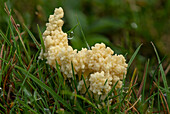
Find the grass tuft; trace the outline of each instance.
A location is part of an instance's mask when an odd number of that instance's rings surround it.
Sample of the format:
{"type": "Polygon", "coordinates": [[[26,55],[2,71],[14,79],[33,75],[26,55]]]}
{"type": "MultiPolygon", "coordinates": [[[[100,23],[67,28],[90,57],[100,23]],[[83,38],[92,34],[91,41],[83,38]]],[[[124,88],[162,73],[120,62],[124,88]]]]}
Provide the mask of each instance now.
{"type": "MultiPolygon", "coordinates": [[[[73,75],[72,79],[68,80],[65,79],[60,70],[60,65],[56,62],[56,67],[54,68],[46,64],[46,60],[39,60],[38,57],[42,48],[45,53],[45,48],[40,27],[37,24],[39,39],[40,37],[41,46],[38,39],[37,41],[36,37],[36,33],[35,36],[30,29],[24,24],[24,29],[18,27],[10,11],[5,4],[5,9],[7,13],[8,17],[8,26],[5,33],[4,30],[0,30],[0,38],[2,39],[0,43],[0,109],[0,113],[4,114],[9,113],[53,113],[51,114],[60,113],[106,113],[110,114],[115,113],[146,113],[150,112],[152,113],[156,112],[161,113],[169,113],[170,103],[170,93],[167,80],[166,74],[163,68],[163,62],[166,62],[166,58],[160,59],[156,48],[154,44],[152,43],[158,61],[158,65],[153,64],[155,61],[151,58],[146,62],[146,66],[144,68],[141,64],[137,64],[145,61],[139,54],[140,49],[143,44],[139,45],[135,52],[131,53],[128,64],[128,72],[126,76],[124,75],[123,81],[123,85],[121,89],[116,89],[117,81],[111,89],[103,101],[100,97],[96,99],[94,98],[95,94],[94,94],[88,89],[90,88],[82,73],[81,79],[84,83],[85,88],[85,92],[82,96],[77,88],[78,82],[77,76],[74,72],[73,64],[71,63],[73,75]],[[26,39],[25,33],[28,33],[32,40],[26,39]],[[135,67],[131,66],[134,60],[136,62],[135,67]],[[151,79],[150,84],[148,84],[148,78],[151,79]],[[164,86],[161,85],[162,81],[164,86]],[[149,77],[151,73],[152,77],[149,77]],[[143,80],[141,79],[143,74],[143,80]],[[36,50],[35,52],[31,50],[36,50]]],[[[77,19],[77,25],[67,32],[69,34],[79,26],[84,41],[89,49],[90,49],[78,18],[77,19]]],[[[105,24],[106,24],[111,22],[105,19],[105,24]]],[[[132,42],[128,39],[129,44],[132,45],[132,42]]],[[[106,84],[108,80],[106,80],[104,85],[106,84]]]]}

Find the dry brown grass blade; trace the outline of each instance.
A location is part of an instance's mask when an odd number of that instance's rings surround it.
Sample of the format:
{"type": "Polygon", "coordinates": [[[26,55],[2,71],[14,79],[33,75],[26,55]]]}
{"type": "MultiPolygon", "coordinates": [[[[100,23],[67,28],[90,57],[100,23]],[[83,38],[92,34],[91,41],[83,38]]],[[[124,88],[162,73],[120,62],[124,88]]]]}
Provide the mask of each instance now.
{"type": "Polygon", "coordinates": [[[136,67],[133,73],[132,80],[131,78],[130,86],[129,91],[131,87],[132,87],[133,83],[137,70],[137,69],[136,67]]]}
{"type": "Polygon", "coordinates": [[[133,84],[134,85],[135,85],[138,79],[138,73],[133,84]]]}
{"type": "MultiPolygon", "coordinates": [[[[9,88],[7,96],[7,104],[10,105],[9,101],[10,99],[10,94],[12,90],[12,85],[10,85],[9,88]]],[[[9,113],[9,108],[8,111],[9,113]]]]}
{"type": "Polygon", "coordinates": [[[162,99],[162,95],[160,94],[159,94],[161,101],[161,103],[165,113],[166,114],[166,110],[162,99]]]}
{"type": "Polygon", "coordinates": [[[12,71],[12,70],[17,62],[17,60],[15,61],[15,53],[12,59],[7,63],[7,65],[10,65],[10,63],[11,61],[15,63],[9,69],[5,77],[5,79],[4,79],[4,85],[3,85],[3,97],[5,99],[5,87],[6,87],[6,83],[8,79],[8,77],[12,71]],[[15,62],[14,61],[15,61],[15,62]]]}
{"type": "MultiPolygon", "coordinates": [[[[116,90],[113,91],[115,96],[118,95],[116,90]]],[[[120,98],[116,97],[116,102],[119,103],[119,99],[120,98]]]]}
{"type": "MultiPolygon", "coordinates": [[[[138,77],[138,73],[133,84],[134,85],[137,83],[138,77]]],[[[135,88],[134,90],[135,94],[136,94],[135,88]]]]}
{"type": "Polygon", "coordinates": [[[152,93],[153,93],[155,89],[155,85],[153,85],[150,91],[150,95],[152,95],[152,93]]]}
{"type": "Polygon", "coordinates": [[[21,42],[24,43],[22,37],[21,36],[21,32],[20,34],[18,27],[18,23],[17,25],[13,17],[11,16],[10,15],[10,12],[6,4],[7,3],[4,3],[5,7],[5,10],[8,15],[9,17],[10,16],[10,18],[13,25],[16,31],[18,32],[21,39],[21,42]]]}
{"type": "MultiPolygon", "coordinates": [[[[169,64],[165,71],[165,76],[166,76],[170,69],[170,64],[169,64]]],[[[152,94],[156,86],[154,85],[153,85],[150,92],[150,96],[152,94]]],[[[160,80],[158,83],[163,81],[162,77],[161,75],[160,80]]]]}
{"type": "Polygon", "coordinates": [[[139,90],[137,94],[137,97],[139,97],[142,91],[143,86],[145,77],[146,69],[147,64],[146,62],[145,67],[143,77],[142,81],[140,85],[139,90]]]}
{"type": "Polygon", "coordinates": [[[17,17],[20,23],[25,23],[24,19],[21,13],[19,13],[21,12],[15,9],[12,10],[16,13],[15,14],[17,17]]]}
{"type": "MultiPolygon", "coordinates": [[[[9,73],[9,69],[8,72],[6,75],[4,80],[2,81],[4,82],[3,85],[4,83],[3,88],[3,97],[5,100],[5,90],[6,82],[8,78],[9,73]]],[[[10,60],[7,65],[9,65],[11,61],[12,60],[10,60]]]]}
{"type": "MultiPolygon", "coordinates": [[[[2,58],[4,46],[4,45],[3,43],[1,50],[0,57],[1,58],[2,58]]],[[[1,59],[0,59],[0,71],[2,67],[1,65],[2,61],[1,59]]]]}
{"type": "Polygon", "coordinates": [[[129,85],[128,95],[125,97],[128,98],[131,96],[132,90],[131,90],[134,82],[135,84],[136,82],[135,83],[136,79],[138,79],[134,77],[136,76],[137,69],[136,67],[133,73],[133,75],[131,81],[129,85]],[[135,78],[135,81],[134,80],[135,78]]]}
{"type": "MultiPolygon", "coordinates": [[[[15,40],[17,41],[19,37],[17,36],[15,36],[15,40]]],[[[23,32],[22,31],[21,36],[25,34],[25,32],[23,32]]]]}
{"type": "Polygon", "coordinates": [[[166,112],[164,111],[155,111],[151,113],[155,113],[158,114],[158,113],[162,114],[166,114],[166,112]]]}
{"type": "Polygon", "coordinates": [[[165,71],[165,76],[166,76],[170,69],[170,64],[169,64],[165,71]]]}
{"type": "MultiPolygon", "coordinates": [[[[127,101],[126,99],[127,103],[124,105],[127,106],[128,106],[128,102],[131,103],[128,101],[128,97],[129,99],[132,93],[132,86],[135,85],[138,78],[138,74],[137,77],[136,75],[137,69],[136,67],[135,70],[134,70],[132,78],[129,85],[129,89],[127,93],[128,93],[126,97],[127,101]],[[134,77],[136,76],[136,78],[134,77]],[[135,82],[134,80],[135,78],[135,82]]],[[[125,107],[125,108],[126,108],[127,107],[125,107]]]]}
{"type": "Polygon", "coordinates": [[[10,18],[11,21],[13,26],[14,26],[15,29],[19,36],[19,38],[23,47],[25,52],[28,57],[28,59],[30,59],[28,55],[28,52],[27,51],[24,43],[20,32],[18,28],[18,23],[17,25],[13,17],[12,16],[11,14],[10,16],[10,12],[6,4],[7,3],[4,3],[5,7],[5,9],[4,9],[10,18]]]}
{"type": "Polygon", "coordinates": [[[135,106],[141,97],[141,95],[140,95],[136,102],[129,108],[124,112],[126,113],[135,106]]]}
{"type": "Polygon", "coordinates": [[[27,63],[25,59],[26,59],[24,55],[21,55],[22,61],[26,67],[27,63]]]}
{"type": "MultiPolygon", "coordinates": [[[[135,111],[139,114],[140,114],[136,108],[134,106],[133,109],[135,111]]],[[[128,104],[132,106],[132,105],[127,99],[128,104]]]]}
{"type": "Polygon", "coordinates": [[[28,71],[32,63],[34,57],[33,56],[27,68],[28,71]]]}
{"type": "Polygon", "coordinates": [[[12,63],[13,62],[17,59],[15,59],[16,54],[16,50],[12,59],[12,63]]]}
{"type": "MultiPolygon", "coordinates": [[[[138,74],[137,74],[134,82],[132,86],[134,86],[136,83],[138,79],[138,74]]],[[[132,91],[131,89],[130,96],[132,92],[132,91]]],[[[135,91],[135,93],[136,93],[136,92],[135,91]]]]}
{"type": "MultiPolygon", "coordinates": [[[[7,82],[9,76],[12,71],[12,70],[14,67],[17,61],[9,68],[7,75],[6,73],[6,75],[4,80],[3,91],[3,97],[5,100],[5,90],[7,82]]],[[[9,100],[9,94],[11,91],[10,87],[9,86],[9,90],[7,98],[7,104],[10,105],[9,100]]],[[[10,111],[10,110],[7,106],[7,113],[11,112],[10,111]]],[[[9,65],[11,61],[9,61],[8,64],[9,65]]]]}
{"type": "MultiPolygon", "coordinates": [[[[164,96],[161,90],[159,88],[159,91],[164,100],[164,102],[165,102],[168,114],[170,114],[170,113],[167,101],[164,96]]],[[[154,82],[153,82],[156,87],[158,87],[156,83],[154,82]]]]}

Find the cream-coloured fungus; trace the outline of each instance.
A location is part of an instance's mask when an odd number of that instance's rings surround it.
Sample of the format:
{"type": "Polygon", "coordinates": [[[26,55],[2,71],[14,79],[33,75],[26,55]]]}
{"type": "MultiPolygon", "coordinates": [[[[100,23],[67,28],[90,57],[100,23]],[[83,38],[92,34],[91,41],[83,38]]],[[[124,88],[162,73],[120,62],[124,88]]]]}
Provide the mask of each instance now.
{"type": "Polygon", "coordinates": [[[78,89],[80,93],[84,93],[86,90],[81,76],[84,75],[85,80],[87,84],[87,86],[91,86],[90,87],[89,91],[93,93],[93,94],[97,96],[101,95],[101,98],[104,99],[105,97],[117,81],[118,81],[116,88],[120,88],[122,87],[122,83],[123,75],[126,75],[127,66],[125,58],[121,55],[114,54],[113,50],[105,45],[104,43],[98,44],[98,43],[91,47],[91,50],[84,48],[80,51],[74,50],[73,49],[68,43],[67,34],[62,31],[62,27],[64,23],[62,19],[64,14],[63,10],[60,6],[60,8],[56,8],[53,15],[50,15],[49,19],[49,23],[46,24],[46,29],[44,33],[43,32],[43,37],[45,48],[45,52],[41,51],[39,58],[40,59],[46,58],[47,62],[46,63],[56,68],[56,60],[60,66],[60,69],[65,79],[69,79],[73,77],[71,63],[72,62],[74,67],[74,71],[77,75],[79,79],[78,89]]]}

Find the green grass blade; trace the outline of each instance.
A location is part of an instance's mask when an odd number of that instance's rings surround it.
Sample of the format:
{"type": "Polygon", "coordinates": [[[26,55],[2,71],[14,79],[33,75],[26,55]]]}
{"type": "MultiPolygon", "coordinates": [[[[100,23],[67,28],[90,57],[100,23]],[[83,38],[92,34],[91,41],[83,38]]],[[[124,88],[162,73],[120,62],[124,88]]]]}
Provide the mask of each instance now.
{"type": "MultiPolygon", "coordinates": [[[[169,91],[167,82],[165,74],[163,69],[162,64],[160,64],[160,68],[159,66],[161,73],[162,77],[164,86],[167,91],[169,91]]],[[[158,54],[157,50],[154,44],[151,42],[152,45],[156,54],[157,58],[159,63],[161,63],[160,58],[158,54]]],[[[170,110],[170,94],[168,93],[166,93],[168,106],[170,110]]]]}
{"type": "Polygon", "coordinates": [[[24,106],[24,107],[29,109],[31,111],[35,113],[33,114],[39,114],[28,105],[22,101],[18,98],[17,100],[18,102],[19,103],[24,106]]]}
{"type": "Polygon", "coordinates": [[[104,100],[105,101],[106,101],[108,97],[112,94],[115,89],[115,88],[118,83],[118,81],[117,81],[112,88],[104,100]]]}
{"type": "Polygon", "coordinates": [[[14,105],[11,109],[9,113],[9,114],[13,114],[14,110],[16,109],[14,108],[18,105],[14,105]]]}
{"type": "MultiPolygon", "coordinates": [[[[60,109],[60,106],[57,100],[56,100],[54,104],[54,105],[52,113],[53,114],[55,113],[55,107],[57,104],[57,109],[60,109]]],[[[60,83],[57,91],[57,95],[59,95],[60,89],[61,87],[61,83],[60,83]]]]}
{"type": "MultiPolygon", "coordinates": [[[[124,90],[123,89],[125,85],[125,75],[123,75],[123,82],[122,80],[123,84],[122,87],[120,89],[120,94],[121,92],[119,99],[121,102],[119,105],[119,109],[120,111],[121,107],[124,103],[123,101],[125,101],[125,99],[128,94],[129,93],[125,93],[125,95],[123,94],[124,92],[123,93],[124,90]],[[122,105],[122,103],[123,103],[123,104],[122,105]]],[[[132,85],[132,87],[133,87],[133,86],[132,85]]]]}
{"type": "MultiPolygon", "coordinates": [[[[84,78],[84,75],[82,75],[82,77],[86,90],[91,101],[93,101],[93,100],[88,90],[90,89],[88,88],[84,78]]],[[[86,93],[86,92],[85,91],[85,93],[86,93]]]]}
{"type": "Polygon", "coordinates": [[[72,69],[73,79],[76,91],[78,93],[77,85],[76,78],[74,71],[73,63],[71,62],[72,69]]]}
{"type": "MultiPolygon", "coordinates": [[[[131,91],[128,91],[128,93],[125,93],[125,94],[122,99],[122,96],[120,100],[121,100],[121,105],[125,100],[127,96],[128,96],[131,91]]],[[[133,85],[130,89],[131,90],[133,90],[131,89],[139,84],[137,84],[133,85]]],[[[120,95],[122,95],[124,93],[121,91],[120,95]]]]}
{"type": "Polygon", "coordinates": [[[64,80],[60,70],[59,64],[58,64],[56,60],[56,68],[59,79],[59,81],[62,85],[63,88],[64,86],[64,80]]]}
{"type": "Polygon", "coordinates": [[[10,46],[10,50],[7,60],[9,61],[10,60],[13,48],[13,46],[10,46]]]}
{"type": "Polygon", "coordinates": [[[28,60],[29,62],[31,59],[31,58],[26,48],[21,36],[18,30],[17,33],[22,45],[25,53],[28,60]]]}
{"type": "Polygon", "coordinates": [[[67,32],[67,34],[69,34],[73,31],[75,30],[78,25],[79,24],[75,25],[72,29],[67,32]]]}
{"type": "Polygon", "coordinates": [[[79,113],[83,114],[87,114],[85,112],[80,105],[79,102],[76,102],[77,110],[78,108],[79,113]]]}
{"type": "Polygon", "coordinates": [[[28,77],[28,73],[30,72],[30,68],[28,72],[27,70],[27,74],[25,76],[24,80],[23,80],[20,88],[19,91],[18,91],[16,96],[18,97],[18,96],[21,91],[22,89],[23,91],[24,85],[28,77]]]}
{"type": "Polygon", "coordinates": [[[143,102],[143,104],[147,103],[150,99],[158,94],[158,92],[153,94],[143,102]]]}
{"type": "Polygon", "coordinates": [[[79,95],[68,92],[64,93],[66,94],[76,96],[76,97],[81,99],[88,103],[90,105],[94,108],[101,114],[102,114],[100,110],[90,101],[84,97],[79,95]]]}
{"type": "MultiPolygon", "coordinates": [[[[23,47],[25,53],[28,60],[29,62],[31,59],[30,55],[29,55],[27,50],[26,49],[25,45],[21,37],[21,33],[20,35],[19,30],[16,30],[18,36],[20,40],[23,47]]],[[[10,11],[9,20],[9,24],[8,22],[9,26],[12,36],[15,48],[17,48],[17,43],[15,39],[14,33],[12,29],[12,25],[13,25],[11,21],[11,13],[10,11]]],[[[18,51],[18,50],[17,49],[17,51],[18,51]]]]}
{"type": "Polygon", "coordinates": [[[16,55],[21,65],[25,68],[27,67],[23,64],[23,62],[21,58],[20,49],[18,45],[17,44],[17,48],[18,52],[17,50],[18,54],[17,52],[16,55]]]}
{"type": "Polygon", "coordinates": [[[128,65],[127,69],[129,69],[129,68],[132,63],[134,59],[138,53],[140,49],[143,44],[141,44],[136,50],[132,56],[128,63],[128,65]]]}
{"type": "MultiPolygon", "coordinates": [[[[109,107],[109,112],[112,108],[113,109],[121,103],[116,103],[114,104],[109,107]]],[[[121,113],[120,112],[120,114],[121,114],[121,113]]]]}
{"type": "Polygon", "coordinates": [[[23,24],[26,30],[32,39],[38,49],[40,48],[40,45],[34,36],[31,32],[27,27],[25,24],[23,24]]]}
{"type": "Polygon", "coordinates": [[[142,102],[144,102],[144,98],[145,98],[144,94],[145,92],[145,88],[147,76],[149,64],[149,58],[147,64],[146,69],[144,81],[142,94],[142,102]]]}
{"type": "Polygon", "coordinates": [[[7,114],[5,113],[0,110],[0,113],[3,114],[7,114]]]}
{"type": "MultiPolygon", "coordinates": [[[[153,111],[154,105],[153,107],[154,103],[154,97],[152,97],[151,106],[150,112],[154,112],[153,111]]],[[[154,94],[154,93],[153,92],[153,94],[154,94]]]]}
{"type": "Polygon", "coordinates": [[[77,21],[81,32],[83,36],[83,39],[86,44],[88,49],[90,50],[90,47],[85,37],[82,27],[78,18],[77,16],[77,21]]]}
{"type": "MultiPolygon", "coordinates": [[[[167,91],[164,87],[158,86],[159,88],[159,90],[160,88],[162,92],[169,93],[170,95],[170,91],[167,91]]],[[[158,76],[160,75],[159,73],[158,76]]],[[[158,85],[158,83],[156,84],[158,85]]],[[[160,78],[159,79],[160,81],[160,78]]],[[[159,83],[159,85],[160,85],[160,84],[159,83]]]]}
{"type": "Polygon", "coordinates": [[[0,107],[4,109],[6,112],[6,108],[0,103],[0,107]]]}
{"type": "Polygon", "coordinates": [[[0,29],[0,34],[5,41],[6,41],[9,46],[11,46],[11,43],[10,42],[2,31],[0,29]]]}
{"type": "Polygon", "coordinates": [[[13,42],[14,44],[15,49],[17,45],[17,44],[15,40],[14,32],[13,31],[12,26],[10,18],[8,22],[8,23],[11,35],[12,35],[13,42]]]}
{"type": "Polygon", "coordinates": [[[132,92],[134,96],[135,100],[137,100],[137,98],[134,88],[130,88],[132,89],[132,92]]]}
{"type": "Polygon", "coordinates": [[[44,41],[43,40],[41,31],[38,24],[37,25],[38,31],[41,43],[41,47],[43,50],[43,52],[45,52],[45,48],[44,41]]]}
{"type": "Polygon", "coordinates": [[[56,94],[56,92],[46,85],[41,81],[37,78],[24,69],[18,66],[16,66],[14,67],[21,71],[25,74],[29,73],[28,74],[28,76],[35,82],[40,86],[46,90],[52,95],[54,99],[59,101],[72,112],[74,111],[72,109],[71,106],[68,105],[67,102],[64,101],[60,96],[56,94]]]}
{"type": "Polygon", "coordinates": [[[158,73],[158,84],[157,82],[158,88],[158,111],[162,110],[160,108],[160,100],[159,91],[159,87],[160,83],[159,85],[160,79],[160,70],[158,73]]]}
{"type": "MultiPolygon", "coordinates": [[[[159,68],[160,64],[162,64],[162,63],[165,59],[165,57],[164,57],[159,64],[155,70],[153,74],[149,88],[149,92],[150,91],[153,83],[153,81],[155,78],[157,72],[159,68]]],[[[159,82],[159,81],[158,80],[158,82],[159,82]]]]}
{"type": "Polygon", "coordinates": [[[0,58],[2,60],[6,63],[10,62],[4,59],[4,58],[0,58]]]}

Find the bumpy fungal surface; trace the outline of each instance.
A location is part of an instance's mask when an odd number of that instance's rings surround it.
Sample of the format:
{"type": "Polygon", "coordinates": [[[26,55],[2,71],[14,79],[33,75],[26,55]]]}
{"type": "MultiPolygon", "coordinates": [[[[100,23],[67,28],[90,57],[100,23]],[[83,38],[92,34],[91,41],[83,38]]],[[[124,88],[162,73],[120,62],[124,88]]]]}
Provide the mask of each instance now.
{"type": "Polygon", "coordinates": [[[47,62],[46,63],[56,68],[56,60],[60,66],[60,69],[66,79],[69,79],[73,77],[72,72],[71,62],[73,63],[74,69],[75,74],[77,74],[80,81],[79,80],[78,90],[82,93],[86,92],[85,91],[84,83],[81,77],[82,75],[83,74],[87,84],[90,88],[89,90],[96,95],[101,95],[103,99],[118,80],[118,83],[116,87],[117,88],[121,88],[122,86],[122,81],[123,77],[126,73],[127,66],[125,58],[121,55],[114,54],[113,50],[105,45],[104,43],[98,44],[98,43],[91,47],[91,50],[86,50],[88,49],[84,48],[80,51],[75,50],[70,46],[68,44],[67,34],[62,31],[62,27],[64,23],[62,19],[61,18],[63,17],[64,13],[62,8],[60,7],[61,8],[56,8],[53,15],[50,15],[49,19],[49,23],[46,24],[46,29],[44,33],[43,32],[43,37],[45,48],[45,52],[41,51],[39,58],[40,59],[46,58],[47,62]]]}

